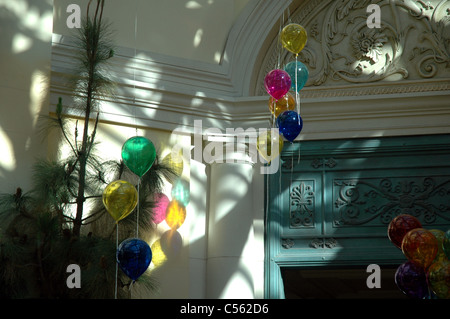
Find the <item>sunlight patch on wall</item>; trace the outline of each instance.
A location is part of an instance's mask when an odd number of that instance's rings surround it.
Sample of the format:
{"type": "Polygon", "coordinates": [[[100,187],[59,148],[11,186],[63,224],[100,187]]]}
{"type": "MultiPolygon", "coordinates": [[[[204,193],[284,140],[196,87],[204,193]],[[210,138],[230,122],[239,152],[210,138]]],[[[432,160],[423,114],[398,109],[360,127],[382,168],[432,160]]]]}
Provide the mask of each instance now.
{"type": "Polygon", "coordinates": [[[193,44],[195,48],[199,47],[200,44],[202,39],[203,33],[203,28],[202,30],[201,28],[197,30],[194,37],[193,44]]]}
{"type": "Polygon", "coordinates": [[[3,7],[12,12],[18,17],[20,17],[20,22],[23,26],[25,28],[33,32],[35,37],[40,40],[47,42],[51,37],[51,33],[47,30],[51,30],[53,25],[53,12],[50,10],[40,13],[38,8],[34,6],[29,6],[28,1],[22,0],[9,1],[7,0],[0,0],[0,6],[3,7]]]}
{"type": "Polygon", "coordinates": [[[12,53],[15,54],[19,54],[28,50],[32,47],[32,43],[33,43],[32,39],[20,33],[14,35],[12,42],[12,53]]]}
{"type": "Polygon", "coordinates": [[[14,150],[13,145],[10,139],[6,133],[1,128],[0,131],[0,148],[2,151],[2,155],[0,158],[0,169],[9,171],[11,172],[15,170],[17,165],[16,160],[14,153],[14,150]]]}
{"type": "Polygon", "coordinates": [[[253,292],[253,287],[251,281],[251,272],[246,265],[239,263],[239,267],[230,277],[219,298],[227,298],[224,296],[232,296],[237,299],[244,299],[253,298],[254,293],[253,292]]]}
{"type": "Polygon", "coordinates": [[[196,1],[189,1],[187,2],[185,7],[189,9],[198,9],[202,7],[203,6],[196,1]]]}

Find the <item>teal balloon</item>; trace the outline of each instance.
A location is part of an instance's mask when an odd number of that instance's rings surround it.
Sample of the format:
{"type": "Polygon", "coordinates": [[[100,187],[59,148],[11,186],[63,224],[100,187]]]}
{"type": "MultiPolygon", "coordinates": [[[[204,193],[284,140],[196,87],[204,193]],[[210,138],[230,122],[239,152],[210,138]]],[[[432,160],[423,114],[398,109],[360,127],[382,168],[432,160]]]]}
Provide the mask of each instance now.
{"type": "Polygon", "coordinates": [[[286,65],[284,69],[289,75],[291,79],[291,88],[294,92],[298,92],[303,88],[307,81],[309,77],[309,72],[306,66],[306,65],[299,61],[291,61],[286,65]],[[296,69],[297,71],[297,76],[296,73],[296,69]]]}
{"type": "Polygon", "coordinates": [[[122,149],[122,158],[125,164],[132,172],[141,177],[150,169],[154,162],[156,158],[156,151],[154,146],[152,142],[148,139],[144,137],[140,136],[136,136],[129,139],[123,144],[122,149]]]}

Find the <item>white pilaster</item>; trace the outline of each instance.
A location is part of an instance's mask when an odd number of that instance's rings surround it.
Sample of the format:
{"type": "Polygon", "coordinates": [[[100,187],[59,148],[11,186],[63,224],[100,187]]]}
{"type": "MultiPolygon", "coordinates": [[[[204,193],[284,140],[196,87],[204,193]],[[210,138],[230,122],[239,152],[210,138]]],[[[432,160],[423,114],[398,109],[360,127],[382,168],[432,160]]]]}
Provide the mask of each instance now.
{"type": "Polygon", "coordinates": [[[256,238],[255,234],[254,198],[253,187],[254,175],[259,173],[248,155],[236,152],[232,154],[228,153],[228,160],[221,163],[212,163],[209,168],[210,188],[208,224],[208,240],[206,270],[206,298],[257,298],[257,284],[255,280],[255,273],[263,273],[263,263],[258,263],[261,252],[259,245],[263,238],[256,238]]]}

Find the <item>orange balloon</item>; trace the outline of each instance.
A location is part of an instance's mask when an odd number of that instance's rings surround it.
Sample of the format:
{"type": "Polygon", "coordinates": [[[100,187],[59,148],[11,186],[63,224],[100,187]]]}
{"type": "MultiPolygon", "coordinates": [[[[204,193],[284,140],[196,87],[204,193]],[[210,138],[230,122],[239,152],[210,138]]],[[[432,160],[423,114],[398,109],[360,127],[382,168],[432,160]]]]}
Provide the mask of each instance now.
{"type": "Polygon", "coordinates": [[[281,98],[277,100],[271,96],[269,99],[269,108],[272,114],[276,117],[283,112],[289,110],[295,110],[295,100],[291,93],[287,92],[289,93],[286,94],[281,98]]]}
{"type": "Polygon", "coordinates": [[[417,228],[410,231],[404,236],[401,247],[404,254],[410,261],[425,269],[429,267],[435,258],[438,252],[438,241],[434,235],[429,231],[423,228],[417,228]]]}

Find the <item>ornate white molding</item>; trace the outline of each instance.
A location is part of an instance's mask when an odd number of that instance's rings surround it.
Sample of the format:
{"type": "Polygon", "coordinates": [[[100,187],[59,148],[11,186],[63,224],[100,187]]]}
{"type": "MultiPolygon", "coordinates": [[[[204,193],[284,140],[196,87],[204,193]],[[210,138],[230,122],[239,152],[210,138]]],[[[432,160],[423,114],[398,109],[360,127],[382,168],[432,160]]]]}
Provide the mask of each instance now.
{"type": "MultiPolygon", "coordinates": [[[[119,47],[111,63],[111,72],[117,85],[116,97],[103,100],[100,120],[111,123],[172,131],[179,127],[188,133],[194,132],[194,120],[203,120],[203,129],[216,128],[225,133],[226,128],[269,128],[268,94],[264,91],[252,97],[250,91],[254,91],[254,69],[259,71],[259,84],[277,57],[275,43],[269,49],[260,68],[257,62],[265,38],[279,27],[279,17],[290,1],[254,1],[249,3],[230,34],[221,64],[217,65],[171,57],[119,47]]],[[[312,38],[308,43],[306,52],[311,52],[310,63],[314,54],[315,68],[311,68],[309,85],[301,90],[301,104],[304,127],[298,139],[312,139],[378,136],[385,135],[450,133],[448,122],[450,111],[448,104],[450,96],[450,83],[443,59],[437,58],[430,61],[439,67],[434,77],[424,78],[408,69],[417,61],[434,52],[434,56],[442,56],[443,52],[435,50],[416,51],[416,55],[405,68],[410,76],[394,81],[388,76],[370,82],[367,74],[354,75],[360,82],[343,79],[336,80],[328,71],[325,81],[317,85],[310,84],[321,79],[320,70],[327,68],[334,70],[336,61],[345,61],[344,57],[336,59],[337,53],[351,57],[354,49],[344,28],[355,28],[361,17],[353,11],[363,14],[362,1],[346,0],[338,1],[312,0],[303,2],[291,19],[306,26],[312,38]],[[327,54],[322,54],[320,50],[326,50],[322,46],[320,30],[330,31],[330,20],[325,20],[325,15],[336,18],[336,32],[333,38],[342,37],[337,45],[329,44],[329,64],[323,62],[327,54]],[[348,7],[348,13],[338,10],[337,2],[361,7],[348,7]],[[327,21],[316,34],[313,27],[316,21],[327,21]],[[355,15],[353,19],[347,20],[343,18],[355,15]],[[346,50],[336,51],[341,46],[346,50]],[[341,20],[337,12],[343,15],[341,20]]],[[[51,90],[50,109],[54,110],[60,95],[65,105],[70,105],[72,91],[65,83],[65,78],[70,72],[73,63],[74,49],[70,44],[70,39],[53,34],[51,90]]],[[[407,11],[408,18],[425,25],[431,9],[423,8],[412,16],[407,11]]],[[[433,6],[433,12],[444,13],[443,4],[433,6]]],[[[380,1],[383,12],[390,8],[388,1],[380,1]]],[[[285,53],[282,61],[286,61],[293,57],[285,53]]],[[[422,45],[432,45],[426,36],[422,45]]],[[[405,26],[408,35],[416,30],[405,26]]],[[[387,37],[388,42],[394,40],[393,33],[387,37]]],[[[378,67],[382,60],[381,55],[378,62],[371,65],[378,67]]],[[[77,115],[76,110],[68,110],[69,114],[77,115]]],[[[301,57],[307,63],[305,52],[301,57]]],[[[416,47],[419,42],[411,41],[416,47]]],[[[411,1],[402,1],[405,5],[411,1]]],[[[370,61],[362,61],[370,65],[370,61]]]]}
{"type": "MultiPolygon", "coordinates": [[[[413,92],[450,91],[450,2],[444,0],[424,1],[398,0],[342,0],[338,1],[322,0],[310,0],[302,3],[292,15],[291,20],[304,26],[308,32],[308,43],[299,56],[300,60],[308,65],[310,77],[302,93],[304,97],[331,96],[350,96],[374,94],[385,94],[413,92]],[[367,6],[373,2],[381,7],[381,29],[371,29],[367,27],[367,6]],[[349,84],[364,84],[361,86],[349,86],[349,84]]],[[[261,67],[256,90],[258,95],[264,95],[263,80],[268,71],[274,68],[278,59],[284,64],[292,60],[292,54],[284,50],[279,50],[278,39],[274,39],[261,67]]]]}

